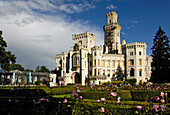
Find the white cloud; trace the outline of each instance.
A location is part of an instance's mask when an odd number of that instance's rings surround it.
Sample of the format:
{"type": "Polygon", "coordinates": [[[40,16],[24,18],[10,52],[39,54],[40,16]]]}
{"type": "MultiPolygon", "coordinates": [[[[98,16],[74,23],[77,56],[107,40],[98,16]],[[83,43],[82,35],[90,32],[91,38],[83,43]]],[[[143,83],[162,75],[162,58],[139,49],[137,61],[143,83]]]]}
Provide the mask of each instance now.
{"type": "Polygon", "coordinates": [[[121,32],[122,35],[125,35],[125,32],[121,32]]]}
{"type": "MultiPolygon", "coordinates": [[[[33,0],[28,1],[30,2],[26,2],[18,1],[9,2],[0,1],[0,30],[2,30],[4,39],[8,42],[8,50],[12,51],[17,57],[17,63],[22,64],[25,68],[29,68],[34,69],[38,65],[44,65],[51,69],[55,69],[55,55],[60,53],[64,51],[69,51],[72,46],[72,34],[78,33],[82,33],[88,30],[96,36],[97,45],[103,44],[102,33],[93,27],[87,25],[88,20],[83,23],[79,20],[70,22],[64,17],[60,14],[56,14],[55,16],[38,13],[34,12],[32,9],[36,8],[42,11],[48,11],[53,12],[52,10],[56,8],[54,5],[47,0],[43,0],[42,2],[36,2],[33,0]],[[49,6],[53,6],[50,9],[49,6]]],[[[88,8],[92,8],[95,6],[88,4],[78,4],[80,5],[70,6],[71,12],[69,13],[78,12],[83,12],[84,10],[88,10],[88,8]]],[[[68,13],[70,11],[64,11],[68,13]]]]}
{"type": "Polygon", "coordinates": [[[82,3],[78,4],[74,4],[72,3],[70,4],[66,4],[60,5],[58,9],[67,13],[75,13],[75,12],[79,13],[84,11],[85,10],[91,9],[96,7],[92,4],[87,3],[81,4],[82,3]]]}
{"type": "Polygon", "coordinates": [[[107,6],[106,9],[111,10],[118,8],[117,7],[111,4],[107,6]]]}

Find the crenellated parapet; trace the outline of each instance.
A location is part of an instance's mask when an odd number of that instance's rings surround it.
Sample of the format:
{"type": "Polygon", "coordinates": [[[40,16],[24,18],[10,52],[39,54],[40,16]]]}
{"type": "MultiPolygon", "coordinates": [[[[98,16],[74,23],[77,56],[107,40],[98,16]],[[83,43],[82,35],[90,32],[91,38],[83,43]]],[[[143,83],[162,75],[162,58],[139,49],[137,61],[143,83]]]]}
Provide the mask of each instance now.
{"type": "Polygon", "coordinates": [[[94,46],[92,49],[92,51],[98,50],[102,50],[102,47],[100,46],[94,46]]]}
{"type": "Polygon", "coordinates": [[[145,42],[134,42],[132,43],[127,43],[126,46],[128,48],[132,48],[137,47],[135,48],[141,47],[146,48],[147,46],[145,42]]]}
{"type": "Polygon", "coordinates": [[[73,40],[78,40],[89,37],[95,39],[95,35],[93,35],[93,34],[88,32],[87,30],[85,33],[79,34],[73,34],[72,37],[73,40]]]}

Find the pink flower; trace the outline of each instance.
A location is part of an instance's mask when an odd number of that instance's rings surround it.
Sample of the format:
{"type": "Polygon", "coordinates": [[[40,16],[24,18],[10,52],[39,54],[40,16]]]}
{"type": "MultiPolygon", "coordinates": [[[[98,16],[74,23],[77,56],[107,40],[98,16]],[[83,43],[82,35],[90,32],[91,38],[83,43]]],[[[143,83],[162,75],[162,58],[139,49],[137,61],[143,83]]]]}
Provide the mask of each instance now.
{"type": "Polygon", "coordinates": [[[80,100],[81,99],[84,97],[80,96],[80,100]]]}
{"type": "Polygon", "coordinates": [[[165,111],[169,108],[164,105],[160,105],[160,109],[163,111],[165,111]]]}
{"type": "Polygon", "coordinates": [[[136,108],[139,110],[143,109],[142,108],[142,106],[137,106],[136,108]]]}
{"type": "Polygon", "coordinates": [[[117,100],[117,103],[120,103],[120,100],[117,100]]]}
{"type": "Polygon", "coordinates": [[[102,106],[100,112],[105,112],[104,106],[103,108],[102,106]]]}
{"type": "Polygon", "coordinates": [[[100,102],[99,98],[97,101],[98,102],[100,102]]]}
{"type": "Polygon", "coordinates": [[[117,99],[117,103],[120,103],[120,99],[122,98],[118,97],[117,99]]]}
{"type": "Polygon", "coordinates": [[[160,98],[157,96],[155,98],[156,101],[159,101],[160,98]]]}
{"type": "Polygon", "coordinates": [[[159,110],[158,111],[159,105],[154,105],[153,108],[157,113],[159,110]]]}
{"type": "Polygon", "coordinates": [[[113,92],[112,93],[111,91],[110,96],[117,96],[117,93],[113,92]]]}
{"type": "Polygon", "coordinates": [[[77,89],[79,89],[78,85],[76,88],[77,89]]]}
{"type": "Polygon", "coordinates": [[[63,99],[65,100],[62,102],[67,103],[67,99],[63,99]]]}
{"type": "Polygon", "coordinates": [[[101,101],[105,102],[106,101],[105,98],[101,98],[101,101]]]}
{"type": "Polygon", "coordinates": [[[79,89],[82,90],[81,86],[79,89]]]}
{"type": "Polygon", "coordinates": [[[72,91],[72,98],[75,94],[75,91],[72,91]]]}
{"type": "Polygon", "coordinates": [[[161,91],[160,96],[162,96],[163,98],[164,94],[163,91],[162,93],[161,91]]]}
{"type": "Polygon", "coordinates": [[[163,99],[161,99],[160,102],[163,103],[166,101],[163,99]]]}
{"type": "Polygon", "coordinates": [[[77,93],[81,93],[81,92],[78,88],[77,93]]]}

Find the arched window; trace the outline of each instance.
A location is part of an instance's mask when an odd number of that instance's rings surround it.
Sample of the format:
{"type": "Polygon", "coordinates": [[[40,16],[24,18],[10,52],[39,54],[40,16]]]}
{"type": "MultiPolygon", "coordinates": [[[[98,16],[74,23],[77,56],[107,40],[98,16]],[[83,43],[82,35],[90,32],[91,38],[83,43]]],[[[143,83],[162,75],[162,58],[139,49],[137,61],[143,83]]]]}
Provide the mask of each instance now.
{"type": "Polygon", "coordinates": [[[100,64],[100,62],[98,58],[98,67],[100,64]]]}
{"type": "Polygon", "coordinates": [[[130,70],[130,76],[134,76],[134,69],[132,67],[130,70]]]}
{"type": "Polygon", "coordinates": [[[86,60],[85,62],[85,68],[86,66],[86,60]]]}
{"type": "Polygon", "coordinates": [[[77,64],[79,64],[79,57],[77,57],[77,64]]]}
{"type": "Polygon", "coordinates": [[[76,55],[73,59],[74,63],[74,65],[77,65],[77,59],[76,55]]]}
{"type": "Polygon", "coordinates": [[[139,76],[142,76],[142,69],[140,69],[139,72],[139,76]]]}

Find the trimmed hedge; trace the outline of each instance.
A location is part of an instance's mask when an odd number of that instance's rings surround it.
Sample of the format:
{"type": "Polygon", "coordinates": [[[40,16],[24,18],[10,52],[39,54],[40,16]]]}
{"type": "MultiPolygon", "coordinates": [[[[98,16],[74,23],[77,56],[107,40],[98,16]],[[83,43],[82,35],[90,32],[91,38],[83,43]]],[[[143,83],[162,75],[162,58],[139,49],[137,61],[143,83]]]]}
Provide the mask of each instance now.
{"type": "MultiPolygon", "coordinates": [[[[82,95],[84,99],[92,99],[96,100],[101,98],[105,98],[107,100],[111,98],[109,97],[110,91],[89,91],[87,92],[81,92],[80,96],[81,95],[82,95]]],[[[132,99],[130,91],[126,90],[119,90],[121,91],[116,91],[117,95],[116,97],[113,97],[110,99],[115,100],[117,99],[117,97],[121,97],[121,100],[126,101],[127,100],[131,100],[132,99]]]]}
{"type": "MultiPolygon", "coordinates": [[[[143,91],[137,90],[139,91],[131,91],[132,99],[134,101],[148,101],[146,102],[154,101],[154,99],[155,97],[160,95],[161,91],[143,91]]],[[[165,92],[167,93],[167,98],[168,96],[169,98],[170,92],[165,92]]]]}
{"type": "MultiPolygon", "coordinates": [[[[101,102],[97,103],[97,100],[89,100],[85,99],[85,100],[80,102],[74,107],[73,112],[72,114],[76,115],[85,114],[93,114],[98,115],[98,114],[102,115],[104,114],[108,115],[117,114],[123,115],[140,114],[156,114],[156,113],[153,109],[153,103],[141,102],[126,102],[122,102],[118,103],[115,101],[110,100],[105,102],[101,102]],[[142,108],[141,110],[137,110],[137,108],[135,108],[139,105],[143,107],[142,108]],[[104,112],[102,113],[100,112],[101,108],[102,107],[104,108],[104,112]]],[[[161,114],[168,114],[170,109],[168,108],[169,109],[164,112],[161,112],[161,114]]],[[[170,107],[168,106],[170,105],[166,104],[167,107],[170,107]]],[[[157,104],[159,103],[154,103],[157,104]]]]}

